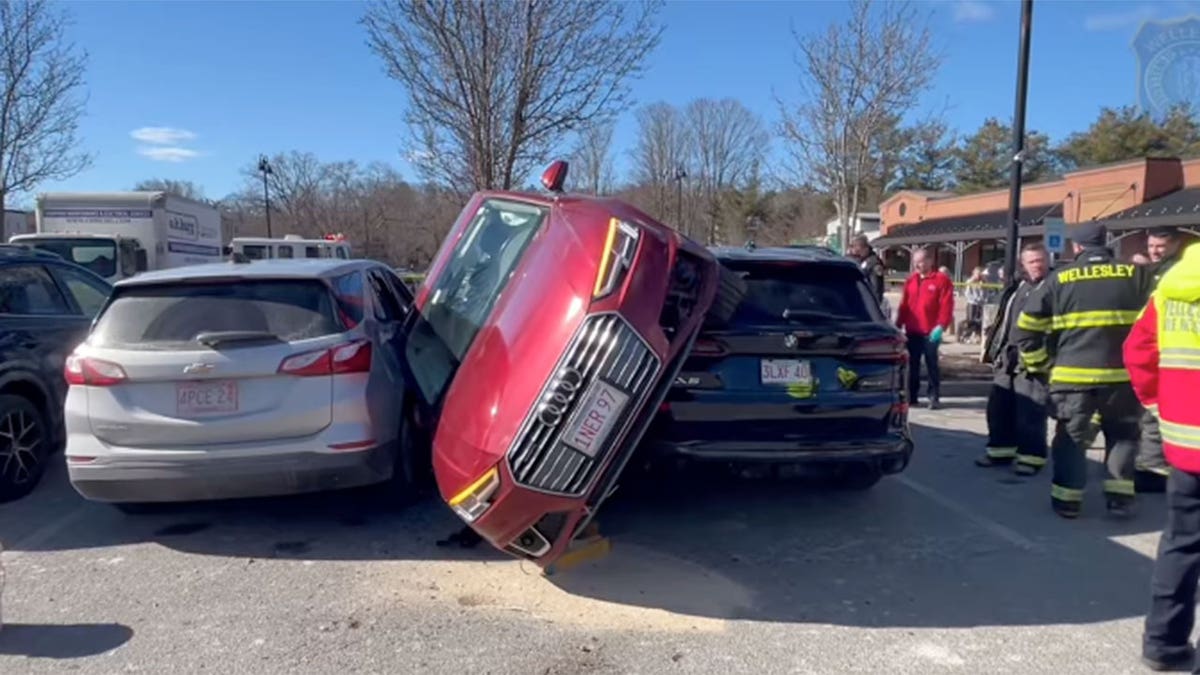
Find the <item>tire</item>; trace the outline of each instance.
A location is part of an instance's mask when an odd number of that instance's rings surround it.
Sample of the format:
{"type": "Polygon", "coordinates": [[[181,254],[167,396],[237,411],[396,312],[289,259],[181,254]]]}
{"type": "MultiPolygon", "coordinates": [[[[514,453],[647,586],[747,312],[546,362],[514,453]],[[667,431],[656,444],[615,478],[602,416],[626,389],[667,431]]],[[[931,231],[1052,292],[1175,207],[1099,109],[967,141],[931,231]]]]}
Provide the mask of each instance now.
{"type": "Polygon", "coordinates": [[[41,479],[46,467],[46,459],[50,445],[49,431],[43,415],[33,403],[24,397],[13,395],[0,395],[0,502],[14,501],[30,493],[41,479]]]}
{"type": "Polygon", "coordinates": [[[848,491],[864,491],[872,488],[881,480],[884,475],[880,466],[874,462],[867,464],[851,464],[834,470],[832,485],[837,489],[848,491]]]}
{"type": "Polygon", "coordinates": [[[409,415],[404,414],[397,437],[397,447],[391,479],[380,486],[381,493],[384,503],[399,507],[407,506],[422,500],[428,493],[433,483],[430,453],[426,450],[427,446],[416,431],[409,415]]]}
{"type": "Polygon", "coordinates": [[[740,276],[723,265],[718,264],[718,284],[715,298],[708,312],[709,321],[722,325],[729,321],[739,306],[746,292],[745,284],[740,276]]]}

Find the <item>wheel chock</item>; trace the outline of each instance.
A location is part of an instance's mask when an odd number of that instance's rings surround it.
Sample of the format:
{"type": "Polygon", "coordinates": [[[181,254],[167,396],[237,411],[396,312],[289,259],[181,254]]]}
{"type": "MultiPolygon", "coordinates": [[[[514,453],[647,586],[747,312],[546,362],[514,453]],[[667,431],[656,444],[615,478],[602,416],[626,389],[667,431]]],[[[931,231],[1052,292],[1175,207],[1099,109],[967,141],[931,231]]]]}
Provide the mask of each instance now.
{"type": "Polygon", "coordinates": [[[601,559],[611,552],[611,540],[606,537],[598,535],[582,540],[578,540],[572,544],[572,549],[565,553],[556,561],[544,570],[545,576],[552,576],[557,572],[571,569],[585,563],[601,559]]]}

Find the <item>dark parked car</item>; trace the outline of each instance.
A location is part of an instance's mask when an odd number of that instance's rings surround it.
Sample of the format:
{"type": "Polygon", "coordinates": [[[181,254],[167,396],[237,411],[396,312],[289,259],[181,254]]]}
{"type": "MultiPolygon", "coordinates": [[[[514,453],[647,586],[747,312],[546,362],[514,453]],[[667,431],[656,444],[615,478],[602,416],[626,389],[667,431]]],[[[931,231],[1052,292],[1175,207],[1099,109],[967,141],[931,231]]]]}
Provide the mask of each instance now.
{"type": "Polygon", "coordinates": [[[667,458],[743,463],[802,464],[828,472],[841,486],[864,489],[875,484],[882,475],[903,471],[914,449],[907,422],[908,405],[904,388],[907,362],[903,337],[873,301],[862,274],[854,263],[820,247],[768,249],[716,249],[716,254],[723,267],[723,297],[741,298],[734,303],[714,306],[651,431],[647,448],[651,461],[667,458]]]}
{"type": "Polygon", "coordinates": [[[94,274],[57,256],[17,246],[0,245],[0,502],[16,499],[30,492],[41,478],[48,454],[62,447],[65,438],[62,414],[67,387],[63,374],[64,360],[85,337],[94,316],[106,301],[111,291],[110,285],[94,274]]]}

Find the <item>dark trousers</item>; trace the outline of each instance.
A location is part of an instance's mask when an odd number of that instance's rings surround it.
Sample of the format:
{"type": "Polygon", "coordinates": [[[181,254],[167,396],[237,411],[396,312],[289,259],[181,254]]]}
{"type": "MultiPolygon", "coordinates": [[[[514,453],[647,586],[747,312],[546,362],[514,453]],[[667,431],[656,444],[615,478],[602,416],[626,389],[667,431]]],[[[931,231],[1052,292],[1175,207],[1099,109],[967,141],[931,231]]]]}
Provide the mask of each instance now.
{"type": "Polygon", "coordinates": [[[909,358],[909,380],[908,385],[910,406],[918,403],[921,377],[921,362],[923,358],[928,371],[927,393],[930,401],[938,401],[940,397],[940,377],[938,344],[930,340],[927,336],[909,334],[907,338],[907,347],[909,358]]]}
{"type": "Polygon", "coordinates": [[[1158,418],[1151,411],[1146,411],[1141,420],[1141,434],[1139,450],[1136,462],[1136,469],[1141,470],[1159,472],[1165,472],[1169,466],[1164,457],[1160,427],[1158,418]]]}
{"type": "Polygon", "coordinates": [[[1047,455],[1047,421],[1046,408],[1048,400],[1047,386],[1043,381],[1032,379],[1022,374],[1012,374],[1000,363],[996,371],[988,398],[986,411],[988,427],[987,455],[993,460],[1005,462],[1011,460],[1037,468],[1045,466],[1047,455]]]}
{"type": "MultiPolygon", "coordinates": [[[[1143,655],[1150,659],[1166,662],[1179,662],[1189,654],[1188,642],[1193,629],[1197,587],[1200,576],[1200,476],[1172,468],[1167,481],[1167,522],[1161,537],[1151,583],[1151,606],[1146,618],[1143,642],[1143,655]]],[[[1200,664],[1191,672],[1200,673],[1200,664]]]]}
{"type": "Polygon", "coordinates": [[[1126,383],[1069,391],[1051,391],[1051,410],[1057,422],[1051,447],[1053,462],[1052,496],[1056,501],[1081,503],[1087,480],[1088,468],[1086,454],[1093,415],[1099,411],[1106,445],[1104,491],[1109,500],[1132,501],[1134,494],[1134,463],[1139,441],[1139,423],[1142,410],[1130,385],[1126,383]]]}

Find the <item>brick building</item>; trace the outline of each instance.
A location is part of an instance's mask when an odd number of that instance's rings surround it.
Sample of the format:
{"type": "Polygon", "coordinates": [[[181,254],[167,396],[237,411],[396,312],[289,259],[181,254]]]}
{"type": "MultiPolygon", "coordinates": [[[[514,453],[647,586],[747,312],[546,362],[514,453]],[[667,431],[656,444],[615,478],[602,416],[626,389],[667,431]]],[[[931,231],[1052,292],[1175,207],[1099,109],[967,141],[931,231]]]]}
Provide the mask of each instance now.
{"type": "MultiPolygon", "coordinates": [[[[1111,245],[1119,257],[1126,259],[1145,248],[1145,230],[1156,227],[1177,226],[1200,237],[1200,159],[1155,158],[1135,160],[1070,172],[1059,180],[1025,185],[1022,190],[1020,220],[1021,243],[1042,240],[1048,220],[1061,219],[1067,226],[1088,220],[1100,220],[1108,226],[1111,245]]],[[[955,271],[956,279],[961,281],[976,266],[1003,259],[1007,235],[1009,193],[1007,189],[964,195],[922,191],[901,191],[880,204],[882,235],[872,243],[893,270],[907,271],[912,251],[922,246],[936,247],[938,263],[955,271]]]]}

